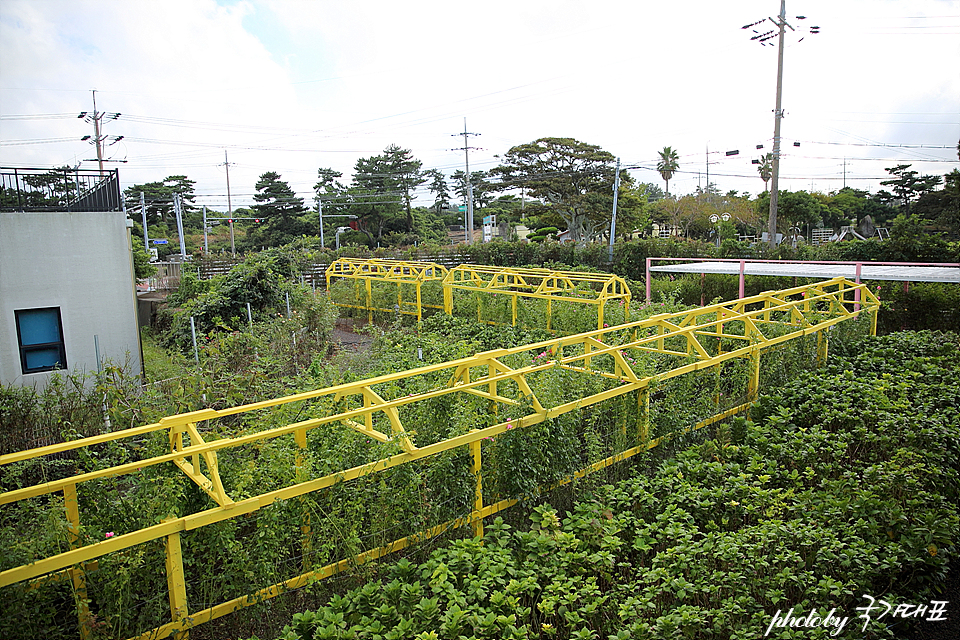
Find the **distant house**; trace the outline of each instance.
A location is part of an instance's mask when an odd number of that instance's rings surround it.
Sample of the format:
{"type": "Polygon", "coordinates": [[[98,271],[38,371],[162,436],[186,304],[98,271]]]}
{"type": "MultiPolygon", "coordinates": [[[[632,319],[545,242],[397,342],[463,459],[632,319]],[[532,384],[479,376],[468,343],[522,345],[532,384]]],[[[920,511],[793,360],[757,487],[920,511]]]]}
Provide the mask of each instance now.
{"type": "Polygon", "coordinates": [[[0,188],[0,383],[44,387],[53,371],[90,372],[109,361],[141,374],[142,364],[130,230],[132,226],[122,209],[117,171],[44,170],[0,169],[3,182],[0,188]]]}

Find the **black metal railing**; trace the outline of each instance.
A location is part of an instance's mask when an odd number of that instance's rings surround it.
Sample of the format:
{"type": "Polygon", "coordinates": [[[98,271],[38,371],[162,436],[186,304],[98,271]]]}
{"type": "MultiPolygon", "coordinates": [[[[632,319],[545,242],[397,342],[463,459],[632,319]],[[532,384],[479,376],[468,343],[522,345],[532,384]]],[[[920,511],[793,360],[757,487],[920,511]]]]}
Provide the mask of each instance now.
{"type": "Polygon", "coordinates": [[[63,211],[72,212],[117,211],[122,210],[121,194],[117,169],[100,170],[67,169],[0,168],[0,211],[63,211]]]}

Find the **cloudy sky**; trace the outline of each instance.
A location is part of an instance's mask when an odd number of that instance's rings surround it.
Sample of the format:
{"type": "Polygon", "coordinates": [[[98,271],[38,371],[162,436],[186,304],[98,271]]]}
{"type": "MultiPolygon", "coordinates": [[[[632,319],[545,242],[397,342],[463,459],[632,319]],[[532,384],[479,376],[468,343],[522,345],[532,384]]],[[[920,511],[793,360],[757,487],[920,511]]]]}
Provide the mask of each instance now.
{"type": "MultiPolygon", "coordinates": [[[[195,180],[201,204],[226,209],[225,151],[229,157],[233,206],[249,204],[258,175],[275,170],[311,203],[317,168],[332,167],[349,177],[356,159],[377,154],[392,143],[408,148],[428,167],[451,172],[463,166],[464,127],[479,136],[469,138],[471,169],[491,169],[510,147],[545,136],[574,137],[614,153],[639,181],[664,184],[654,169],[658,151],[668,144],[679,151],[680,171],[671,182],[671,193],[691,193],[709,177],[722,191],[761,192],[764,186],[750,160],[772,149],[778,48],[758,44],[742,26],[778,14],[778,0],[579,1],[489,0],[485,2],[293,0],[1,0],[0,5],[0,167],[96,166],[94,148],[80,139],[94,129],[77,114],[93,110],[93,89],[109,143],[104,154],[119,168],[123,187],[182,173],[195,180]]],[[[791,25],[784,54],[782,189],[832,191],[847,185],[876,192],[887,167],[907,162],[923,174],[943,174],[957,167],[960,114],[960,0],[788,0],[786,10],[791,25]]],[[[762,33],[775,27],[768,20],[754,27],[762,33]]]]}

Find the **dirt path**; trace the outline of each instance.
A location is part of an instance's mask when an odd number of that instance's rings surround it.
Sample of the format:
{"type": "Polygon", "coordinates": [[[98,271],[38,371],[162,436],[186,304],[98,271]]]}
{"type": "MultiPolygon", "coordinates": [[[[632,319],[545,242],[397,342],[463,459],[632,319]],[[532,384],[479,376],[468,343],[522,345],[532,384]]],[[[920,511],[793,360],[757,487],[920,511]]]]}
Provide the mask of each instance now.
{"type": "Polygon", "coordinates": [[[369,349],[372,344],[373,340],[369,335],[357,332],[360,327],[366,326],[365,322],[356,319],[348,318],[341,318],[336,320],[333,332],[333,340],[338,350],[365,351],[369,349]]]}

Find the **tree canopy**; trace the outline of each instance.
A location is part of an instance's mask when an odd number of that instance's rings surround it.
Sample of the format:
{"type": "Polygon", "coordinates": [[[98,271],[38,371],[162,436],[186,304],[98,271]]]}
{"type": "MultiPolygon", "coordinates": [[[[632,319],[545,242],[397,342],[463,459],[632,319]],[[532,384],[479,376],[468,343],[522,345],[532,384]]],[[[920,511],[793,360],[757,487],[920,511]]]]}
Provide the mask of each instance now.
{"type": "Polygon", "coordinates": [[[166,177],[162,181],[133,185],[124,190],[124,194],[128,210],[139,210],[140,202],[140,194],[143,193],[147,214],[147,224],[174,224],[173,193],[181,194],[182,214],[186,219],[190,213],[196,211],[195,200],[195,181],[190,179],[185,175],[174,175],[166,177]]]}
{"type": "Polygon", "coordinates": [[[281,179],[280,174],[270,171],[261,175],[255,186],[256,192],[253,198],[256,203],[252,208],[262,225],[254,235],[254,241],[276,246],[290,242],[302,235],[316,233],[316,227],[305,215],[308,211],[303,201],[287,183],[281,179]]]}
{"type": "Polygon", "coordinates": [[[657,170],[665,181],[666,185],[666,195],[669,196],[669,182],[679,167],[677,151],[669,146],[667,146],[659,152],[659,159],[657,163],[657,170]]]}
{"type": "Polygon", "coordinates": [[[599,147],[570,138],[551,138],[547,137],[511,148],[501,160],[501,165],[490,171],[491,175],[500,178],[503,189],[525,188],[532,196],[543,200],[551,213],[561,218],[574,242],[581,243],[600,236],[611,216],[616,157],[599,147]]]}

